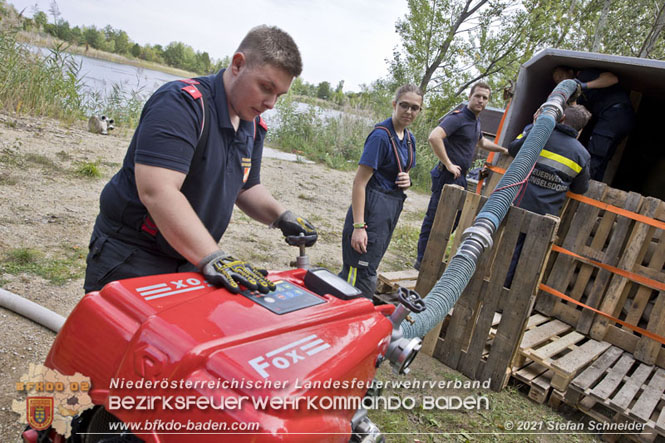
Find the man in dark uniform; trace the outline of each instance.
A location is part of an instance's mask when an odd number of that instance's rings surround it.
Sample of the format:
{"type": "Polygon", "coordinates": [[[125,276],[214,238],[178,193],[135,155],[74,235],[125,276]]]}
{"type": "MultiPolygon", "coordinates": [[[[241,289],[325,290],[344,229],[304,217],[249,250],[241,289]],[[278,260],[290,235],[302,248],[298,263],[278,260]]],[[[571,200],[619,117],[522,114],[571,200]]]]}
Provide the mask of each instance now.
{"type": "Polygon", "coordinates": [[[447,184],[456,184],[466,188],[466,173],[471,164],[476,146],[486,150],[507,154],[508,150],[492,142],[482,136],[478,115],[488,104],[491,92],[490,86],[483,82],[477,82],[471,89],[467,106],[444,117],[440,123],[430,134],[428,140],[435,154],[441,161],[431,170],[432,186],[432,193],[426,214],[422,224],[419,238],[417,259],[414,268],[419,269],[422,261],[433,223],[443,186],[447,184]]]}
{"type": "Polygon", "coordinates": [[[276,287],[251,266],[221,250],[218,244],[230,220],[234,204],[254,219],[280,228],[285,235],[305,234],[311,244],[316,240],[316,231],[307,221],[285,210],[260,182],[261,157],[267,128],[260,117],[261,113],[273,107],[278,97],[287,92],[293,78],[300,74],[302,66],[299,50],[290,36],[276,27],[260,26],[249,31],[233,56],[229,67],[212,76],[167,83],[155,92],[147,102],[120,171],[106,185],[100,197],[100,210],[91,237],[84,287],[87,292],[100,289],[108,282],[124,278],[199,269],[210,282],[238,293],[240,285],[266,292],[276,287]]]}
{"type": "Polygon", "coordinates": [[[559,65],[553,72],[553,79],[557,84],[566,79],[575,79],[582,86],[582,94],[576,102],[585,106],[593,115],[591,134],[586,147],[591,155],[591,179],[602,181],[607,166],[621,140],[628,135],[635,125],[635,115],[628,95],[624,89],[618,85],[619,80],[615,74],[594,69],[587,69],[576,72],[571,68],[559,65]]]}
{"type": "MultiPolygon", "coordinates": [[[[563,120],[557,124],[541,152],[527,183],[524,192],[517,195],[514,204],[519,207],[541,215],[549,214],[558,216],[565,199],[566,192],[570,189],[574,193],[582,194],[588,190],[590,175],[590,154],[577,139],[580,133],[591,117],[590,112],[584,107],[579,104],[565,108],[563,120]]],[[[524,234],[520,234],[504,286],[510,287],[524,241],[524,234]]],[[[508,149],[511,156],[515,157],[521,148],[532,126],[528,125],[518,137],[510,143],[508,149]]]]}

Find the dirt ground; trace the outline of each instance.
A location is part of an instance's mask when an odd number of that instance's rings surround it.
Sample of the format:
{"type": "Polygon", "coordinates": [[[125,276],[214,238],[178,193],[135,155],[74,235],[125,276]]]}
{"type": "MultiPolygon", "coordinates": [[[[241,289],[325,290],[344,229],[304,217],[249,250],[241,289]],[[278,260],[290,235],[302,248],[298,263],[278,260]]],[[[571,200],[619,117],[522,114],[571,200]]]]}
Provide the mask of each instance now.
{"type": "MultiPolygon", "coordinates": [[[[107,137],[88,133],[83,122],[68,126],[54,120],[0,114],[0,267],[10,252],[22,248],[37,250],[41,261],[54,264],[55,283],[31,272],[13,273],[0,271],[0,287],[25,297],[66,317],[82,296],[83,269],[88,240],[98,208],[98,196],[103,186],[119,167],[132,134],[119,129],[107,137]],[[75,171],[87,164],[94,164],[101,172],[101,178],[88,178],[75,171]]],[[[321,165],[264,158],[261,180],[285,206],[306,217],[319,228],[320,238],[316,246],[308,251],[311,262],[337,272],[341,266],[341,230],[345,213],[349,204],[353,172],[336,171],[321,165]]],[[[14,383],[27,371],[29,363],[43,363],[55,335],[51,331],[9,311],[0,308],[0,366],[4,380],[0,385],[0,441],[14,441],[22,429],[11,409],[11,401],[17,398],[14,383]]],[[[287,269],[298,249],[287,246],[278,230],[271,230],[236,211],[230,226],[221,243],[224,249],[257,265],[276,270],[287,269]]],[[[492,409],[494,415],[512,413],[504,404],[513,404],[527,417],[553,416],[555,420],[565,420],[547,408],[534,404],[513,388],[501,393],[492,409]]],[[[400,223],[418,229],[427,204],[428,196],[410,191],[400,223]]],[[[413,366],[416,375],[430,378],[462,377],[430,358],[420,355],[413,366]]],[[[423,423],[406,416],[407,427],[423,432],[438,433],[452,430],[445,418],[422,418],[423,423]]],[[[401,270],[413,259],[393,250],[388,253],[381,270],[401,270]]],[[[480,416],[455,417],[453,426],[469,432],[475,429],[480,416]]],[[[501,417],[488,417],[485,428],[502,433],[501,417]]],[[[455,440],[483,440],[485,438],[461,435],[449,437],[455,440]]],[[[399,436],[388,441],[415,441],[412,437],[399,436]]],[[[381,373],[390,378],[389,370],[382,368],[381,373]]]]}

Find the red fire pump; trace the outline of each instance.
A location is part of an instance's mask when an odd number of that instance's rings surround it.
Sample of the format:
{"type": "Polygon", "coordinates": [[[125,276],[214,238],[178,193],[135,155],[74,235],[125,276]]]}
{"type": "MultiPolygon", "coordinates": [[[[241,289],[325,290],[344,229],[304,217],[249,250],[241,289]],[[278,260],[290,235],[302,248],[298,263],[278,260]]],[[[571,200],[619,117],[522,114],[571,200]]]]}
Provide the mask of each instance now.
{"type": "MultiPolygon", "coordinates": [[[[396,372],[404,374],[420,348],[420,339],[403,339],[399,325],[409,312],[424,310],[424,303],[415,292],[400,290],[401,305],[375,305],[355,288],[323,268],[299,269],[269,273],[268,278],[277,284],[277,290],[266,295],[246,290],[237,295],[208,284],[199,273],[166,274],[118,281],[106,285],[101,291],[87,294],[75,308],[60,331],[47,358],[46,365],[64,374],[83,373],[93,383],[89,395],[97,406],[74,419],[72,441],[94,442],[145,441],[153,442],[214,441],[383,441],[383,437],[362,406],[363,397],[372,393],[371,385],[378,364],[388,359],[396,372]],[[116,423],[140,426],[122,432],[116,423]]],[[[26,430],[23,437],[29,441],[37,434],[26,430]]],[[[302,245],[299,265],[306,264],[302,245]]]]}

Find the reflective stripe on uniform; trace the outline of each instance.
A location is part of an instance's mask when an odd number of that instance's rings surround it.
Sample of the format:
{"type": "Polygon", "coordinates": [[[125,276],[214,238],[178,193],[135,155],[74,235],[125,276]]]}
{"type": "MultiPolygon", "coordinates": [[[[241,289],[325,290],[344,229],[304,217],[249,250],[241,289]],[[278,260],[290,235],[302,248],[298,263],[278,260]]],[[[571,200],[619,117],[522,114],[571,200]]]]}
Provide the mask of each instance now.
{"type": "Polygon", "coordinates": [[[347,278],[347,282],[352,285],[355,286],[355,284],[357,276],[357,268],[353,267],[349,267],[349,272],[347,278]]]}
{"type": "Polygon", "coordinates": [[[583,168],[581,166],[572,160],[565,157],[559,154],[543,149],[540,154],[540,157],[537,162],[541,164],[546,165],[564,173],[573,178],[577,176],[583,168]]]}

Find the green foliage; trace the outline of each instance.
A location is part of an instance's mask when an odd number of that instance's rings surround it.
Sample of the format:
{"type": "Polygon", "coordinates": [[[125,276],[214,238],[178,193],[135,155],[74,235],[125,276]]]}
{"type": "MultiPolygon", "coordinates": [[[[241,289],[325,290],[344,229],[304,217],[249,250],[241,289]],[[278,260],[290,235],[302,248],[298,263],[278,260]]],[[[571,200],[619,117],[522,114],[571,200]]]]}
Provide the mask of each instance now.
{"type": "Polygon", "coordinates": [[[36,275],[41,277],[55,284],[61,285],[74,278],[80,277],[83,269],[84,253],[77,247],[73,247],[63,246],[59,257],[55,258],[45,257],[43,253],[35,249],[27,248],[20,248],[12,249],[6,252],[0,261],[0,274],[7,274],[18,275],[22,273],[36,275]]]}
{"type": "Polygon", "coordinates": [[[100,170],[100,161],[94,162],[80,162],[77,166],[74,171],[75,175],[82,177],[89,178],[99,178],[103,175],[100,170]]]}
{"type": "Polygon", "coordinates": [[[409,265],[415,260],[417,251],[417,245],[420,229],[411,225],[399,224],[394,231],[389,248],[391,252],[401,256],[405,263],[409,265]]]}
{"type": "Polygon", "coordinates": [[[326,81],[322,81],[324,82],[319,83],[317,90],[317,97],[325,100],[330,98],[332,92],[331,89],[330,83],[326,81]]]}
{"type": "Polygon", "coordinates": [[[7,111],[25,112],[38,115],[47,115],[60,118],[69,119],[80,118],[82,109],[81,84],[77,77],[81,66],[74,62],[73,58],[64,52],[68,48],[61,44],[50,49],[48,55],[42,58],[31,53],[27,48],[16,41],[14,31],[0,31],[0,58],[4,61],[0,66],[0,102],[3,109],[7,111]]]}
{"type": "MultiPolygon", "coordinates": [[[[538,51],[551,47],[663,59],[665,55],[665,39],[662,34],[665,23],[665,3],[648,0],[522,0],[518,2],[503,0],[408,0],[409,13],[397,21],[396,29],[402,40],[401,47],[395,50],[393,58],[389,63],[390,75],[384,82],[393,87],[408,82],[414,82],[428,91],[426,99],[428,107],[440,116],[464,99],[470,86],[478,80],[488,81],[495,91],[516,78],[520,66],[538,51]]],[[[493,94],[491,106],[502,107],[500,94],[493,94]]]]}
{"type": "Polygon", "coordinates": [[[101,93],[97,91],[91,91],[86,96],[84,108],[86,115],[104,115],[113,117],[116,126],[122,126],[131,128],[137,125],[144,104],[148,95],[144,92],[142,87],[132,89],[125,85],[117,84],[113,84],[110,93],[101,93]]]}
{"type": "Polygon", "coordinates": [[[278,102],[276,109],[279,122],[274,129],[268,132],[269,142],[284,151],[302,153],[308,158],[338,169],[351,169],[355,168],[367,135],[372,127],[372,123],[370,119],[347,113],[337,117],[325,117],[322,109],[315,106],[308,106],[303,109],[298,109],[298,103],[294,101],[293,95],[289,94],[278,102]]]}

